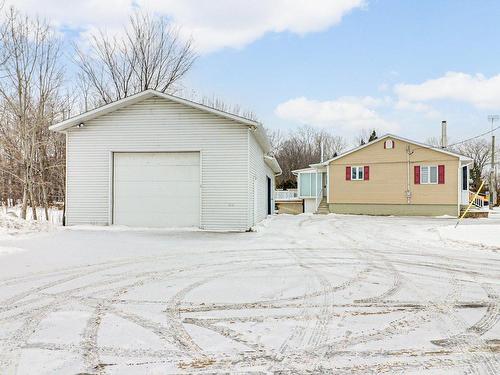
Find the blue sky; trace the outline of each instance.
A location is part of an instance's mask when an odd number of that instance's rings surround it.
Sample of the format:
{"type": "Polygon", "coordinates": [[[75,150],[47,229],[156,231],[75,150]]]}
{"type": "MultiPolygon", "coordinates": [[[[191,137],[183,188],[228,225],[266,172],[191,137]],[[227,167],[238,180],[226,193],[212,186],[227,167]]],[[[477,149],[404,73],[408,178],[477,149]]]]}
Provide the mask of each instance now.
{"type": "Polygon", "coordinates": [[[487,114],[500,112],[500,52],[497,46],[500,39],[500,1],[434,0],[409,1],[383,0],[310,0],[304,5],[298,0],[255,1],[233,0],[216,0],[203,4],[194,0],[111,0],[105,3],[92,0],[83,5],[72,1],[47,0],[42,8],[35,0],[17,0],[16,5],[29,12],[37,12],[52,20],[64,35],[84,38],[88,30],[105,27],[109,29],[120,28],[134,5],[168,17],[196,40],[200,56],[183,85],[203,95],[215,95],[229,102],[254,111],[268,128],[287,130],[305,124],[326,128],[337,134],[352,137],[362,129],[374,127],[381,133],[391,131],[420,141],[439,134],[441,120],[448,120],[451,140],[459,140],[488,129],[487,114]]]}
{"type": "MultiPolygon", "coordinates": [[[[301,36],[290,33],[271,33],[242,49],[226,49],[201,57],[188,79],[188,84],[205,92],[214,92],[233,101],[245,104],[254,110],[267,125],[276,128],[296,127],[296,122],[276,116],[274,112],[277,105],[292,98],[304,96],[313,100],[326,101],[345,96],[365,96],[382,97],[393,94],[390,87],[402,82],[418,84],[430,79],[441,77],[449,71],[471,74],[481,73],[488,77],[500,74],[500,52],[497,46],[500,39],[500,2],[482,2],[482,8],[472,1],[385,1],[370,1],[365,9],[354,11],[343,18],[340,24],[326,31],[301,36]]],[[[500,112],[500,107],[480,108],[463,101],[444,98],[426,103],[436,109],[437,115],[429,117],[422,113],[410,111],[395,111],[391,108],[380,108],[383,117],[399,123],[398,133],[424,140],[429,136],[438,135],[440,120],[448,120],[452,139],[458,139],[476,133],[478,128],[488,129],[486,114],[500,112]]]]}

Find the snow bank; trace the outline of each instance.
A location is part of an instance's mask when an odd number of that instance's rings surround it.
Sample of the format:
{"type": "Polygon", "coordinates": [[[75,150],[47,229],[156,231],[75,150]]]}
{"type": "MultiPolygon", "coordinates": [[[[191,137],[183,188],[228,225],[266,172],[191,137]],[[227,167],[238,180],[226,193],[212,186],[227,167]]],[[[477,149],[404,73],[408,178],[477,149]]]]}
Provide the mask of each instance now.
{"type": "Polygon", "coordinates": [[[438,232],[443,239],[454,241],[463,242],[479,245],[490,247],[499,248],[500,250],[500,224],[482,224],[478,225],[459,225],[458,227],[450,226],[439,227],[438,232]]]}
{"type": "MultiPolygon", "coordinates": [[[[48,222],[54,225],[62,226],[63,210],[55,207],[48,208],[48,222]]],[[[21,217],[21,206],[17,205],[9,208],[2,207],[0,210],[3,213],[11,213],[16,215],[14,216],[21,217]]],[[[37,207],[36,211],[37,213],[37,221],[47,221],[45,217],[45,212],[43,207],[37,207]]],[[[29,221],[33,221],[33,213],[31,207],[29,207],[26,213],[26,219],[29,221]]]]}
{"type": "Polygon", "coordinates": [[[0,238],[7,236],[32,233],[49,230],[53,226],[47,222],[41,222],[28,220],[24,220],[18,217],[15,213],[11,212],[3,213],[5,212],[0,212],[0,238]]]}

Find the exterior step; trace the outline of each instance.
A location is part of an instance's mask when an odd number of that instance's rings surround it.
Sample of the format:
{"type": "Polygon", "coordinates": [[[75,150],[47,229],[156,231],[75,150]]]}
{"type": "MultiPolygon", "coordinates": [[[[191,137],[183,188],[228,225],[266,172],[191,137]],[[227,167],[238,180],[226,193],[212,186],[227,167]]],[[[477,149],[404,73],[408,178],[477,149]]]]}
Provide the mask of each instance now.
{"type": "Polygon", "coordinates": [[[316,214],[318,214],[325,215],[330,213],[329,208],[329,206],[325,199],[323,199],[320,203],[316,212],[316,214]]]}

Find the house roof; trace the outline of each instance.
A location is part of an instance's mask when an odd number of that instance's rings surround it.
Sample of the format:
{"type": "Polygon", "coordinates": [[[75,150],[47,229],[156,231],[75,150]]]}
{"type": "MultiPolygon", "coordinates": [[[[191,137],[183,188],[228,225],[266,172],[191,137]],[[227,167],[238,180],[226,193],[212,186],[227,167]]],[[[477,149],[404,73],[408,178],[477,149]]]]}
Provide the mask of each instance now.
{"type": "MultiPolygon", "coordinates": [[[[291,174],[297,175],[298,173],[305,172],[311,172],[316,171],[316,168],[312,167],[308,167],[310,168],[304,168],[290,171],[293,173],[291,174]]],[[[316,164],[314,165],[318,165],[320,164],[316,164]]]]}
{"type": "Polygon", "coordinates": [[[460,161],[472,162],[472,159],[461,154],[444,149],[415,141],[391,134],[385,134],[377,139],[352,149],[346,152],[328,160],[324,162],[315,164],[311,164],[311,167],[315,167],[324,166],[328,165],[331,161],[337,160],[371,145],[381,141],[387,138],[390,138],[413,144],[422,148],[426,148],[432,150],[459,158],[460,161]]]}
{"type": "Polygon", "coordinates": [[[152,89],[148,89],[127,97],[102,106],[73,117],[48,127],[51,131],[64,132],[70,128],[83,122],[91,120],[101,116],[115,111],[119,109],[152,97],[159,97],[209,113],[228,119],[249,127],[255,130],[256,138],[266,154],[271,151],[271,146],[261,123],[198,103],[172,95],[157,91],[152,89]]]}

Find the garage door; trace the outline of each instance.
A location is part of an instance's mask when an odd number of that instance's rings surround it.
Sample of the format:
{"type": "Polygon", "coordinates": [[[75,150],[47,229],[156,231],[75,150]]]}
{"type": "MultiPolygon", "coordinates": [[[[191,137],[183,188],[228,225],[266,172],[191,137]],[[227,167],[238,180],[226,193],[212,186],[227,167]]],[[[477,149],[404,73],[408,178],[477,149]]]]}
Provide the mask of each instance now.
{"type": "Polygon", "coordinates": [[[198,152],[186,152],[184,153],[114,153],[114,184],[113,189],[114,201],[113,208],[114,224],[133,226],[156,227],[198,227],[200,216],[200,158],[198,152]]]}

